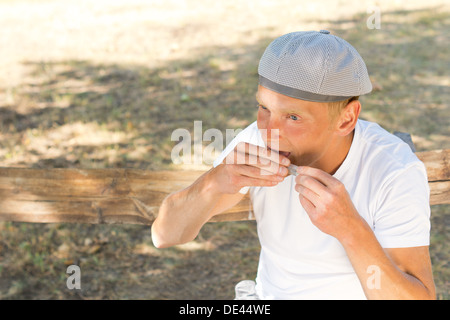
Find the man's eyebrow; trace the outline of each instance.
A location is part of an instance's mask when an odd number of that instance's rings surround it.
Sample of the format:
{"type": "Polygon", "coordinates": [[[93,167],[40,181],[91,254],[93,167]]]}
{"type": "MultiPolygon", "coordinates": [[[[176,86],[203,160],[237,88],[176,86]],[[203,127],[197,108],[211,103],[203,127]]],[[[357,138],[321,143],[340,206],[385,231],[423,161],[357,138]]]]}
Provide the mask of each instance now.
{"type": "MultiPolygon", "coordinates": [[[[305,112],[292,107],[287,107],[285,108],[281,108],[280,111],[285,114],[304,114],[305,112]]],[[[268,108],[264,103],[259,97],[258,92],[255,95],[256,100],[258,104],[263,106],[267,108],[268,108]]]]}
{"type": "Polygon", "coordinates": [[[257,92],[255,95],[256,100],[259,106],[260,105],[266,107],[264,103],[260,98],[257,92]]]}
{"type": "Polygon", "coordinates": [[[262,104],[260,99],[259,98],[258,92],[255,94],[255,98],[258,103],[262,104]]]}

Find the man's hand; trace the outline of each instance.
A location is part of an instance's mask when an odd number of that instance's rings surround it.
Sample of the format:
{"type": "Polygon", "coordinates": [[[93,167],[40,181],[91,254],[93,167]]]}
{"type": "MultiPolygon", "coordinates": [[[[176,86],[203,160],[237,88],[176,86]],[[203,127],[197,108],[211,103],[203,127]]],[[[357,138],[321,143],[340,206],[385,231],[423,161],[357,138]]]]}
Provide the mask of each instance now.
{"type": "Polygon", "coordinates": [[[299,198],[302,205],[309,216],[313,224],[323,232],[328,234],[336,238],[341,242],[346,236],[350,235],[357,226],[364,223],[362,218],[356,210],[344,185],[338,180],[329,174],[319,169],[308,167],[298,167],[298,175],[295,180],[296,182],[295,190],[299,192],[299,198]]]}
{"type": "Polygon", "coordinates": [[[299,193],[300,202],[310,218],[313,224],[323,232],[335,237],[343,245],[368,299],[435,299],[435,293],[428,247],[392,248],[383,250],[370,227],[356,210],[343,184],[338,180],[322,170],[309,167],[299,167],[297,171],[296,184],[295,188],[299,193]],[[380,271],[380,285],[375,288],[369,285],[371,273],[367,271],[374,266],[380,271]]]}
{"type": "Polygon", "coordinates": [[[274,151],[261,147],[242,142],[238,144],[236,148],[225,158],[221,165],[216,167],[216,177],[217,191],[230,194],[237,193],[242,187],[251,186],[274,186],[283,180],[288,174],[287,166],[290,164],[290,160],[286,157],[274,151]]]}

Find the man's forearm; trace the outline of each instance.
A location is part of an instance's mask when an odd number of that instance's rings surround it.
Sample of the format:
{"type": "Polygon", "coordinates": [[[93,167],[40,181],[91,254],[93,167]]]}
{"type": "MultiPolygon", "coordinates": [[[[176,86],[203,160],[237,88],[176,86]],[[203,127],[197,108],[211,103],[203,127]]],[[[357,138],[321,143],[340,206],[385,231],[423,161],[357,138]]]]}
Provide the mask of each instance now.
{"type": "Polygon", "coordinates": [[[158,216],[152,225],[152,237],[154,245],[161,248],[187,242],[194,239],[203,225],[210,217],[210,213],[213,208],[220,197],[220,195],[211,191],[211,184],[209,180],[207,172],[193,184],[187,188],[172,194],[165,198],[159,209],[158,216]]]}
{"type": "Polygon", "coordinates": [[[364,291],[368,299],[434,299],[433,292],[426,287],[419,279],[399,269],[389,256],[381,246],[370,228],[365,221],[361,221],[360,227],[354,228],[355,232],[345,240],[341,241],[351,262],[354,269],[358,276],[364,291]]]}

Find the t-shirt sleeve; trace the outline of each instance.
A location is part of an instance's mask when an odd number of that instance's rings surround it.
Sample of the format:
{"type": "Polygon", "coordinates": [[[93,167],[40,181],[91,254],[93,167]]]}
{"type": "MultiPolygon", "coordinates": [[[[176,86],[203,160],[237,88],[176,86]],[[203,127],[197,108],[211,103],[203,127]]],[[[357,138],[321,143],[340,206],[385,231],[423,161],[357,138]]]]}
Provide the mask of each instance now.
{"type": "Polygon", "coordinates": [[[377,200],[377,208],[374,219],[374,232],[382,247],[387,248],[398,248],[422,246],[427,246],[430,242],[430,210],[429,197],[430,193],[426,171],[422,163],[418,162],[400,171],[387,179],[382,187],[377,200]]]}

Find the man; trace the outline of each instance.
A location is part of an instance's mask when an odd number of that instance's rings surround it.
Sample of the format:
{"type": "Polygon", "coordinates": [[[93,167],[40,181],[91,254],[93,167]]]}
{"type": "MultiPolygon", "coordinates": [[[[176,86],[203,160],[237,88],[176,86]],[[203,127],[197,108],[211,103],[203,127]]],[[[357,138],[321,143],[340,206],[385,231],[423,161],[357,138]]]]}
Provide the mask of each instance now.
{"type": "Polygon", "coordinates": [[[154,245],[161,248],[193,240],[203,225],[213,216],[230,208],[239,202],[246,192],[250,192],[261,246],[261,251],[256,282],[256,297],[263,299],[434,299],[435,291],[428,248],[430,224],[429,192],[425,168],[407,145],[375,124],[358,119],[362,107],[357,97],[370,92],[372,88],[364,61],[350,44],[324,30],[318,32],[293,32],[275,39],[264,52],[258,68],[259,84],[256,96],[258,107],[257,121],[242,131],[223,152],[212,168],[186,189],[169,195],[162,203],[159,214],[152,227],[154,245]],[[299,165],[296,175],[288,175],[289,164],[299,165]]]}

